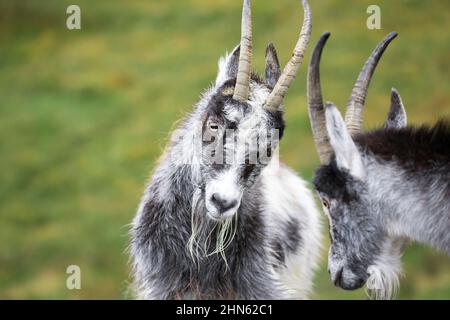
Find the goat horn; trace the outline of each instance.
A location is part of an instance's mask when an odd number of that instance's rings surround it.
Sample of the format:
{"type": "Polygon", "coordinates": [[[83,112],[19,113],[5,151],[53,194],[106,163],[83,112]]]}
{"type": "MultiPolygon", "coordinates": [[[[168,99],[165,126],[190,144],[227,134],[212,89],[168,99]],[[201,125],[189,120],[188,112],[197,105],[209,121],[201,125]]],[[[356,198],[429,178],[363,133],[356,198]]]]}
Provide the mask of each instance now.
{"type": "Polygon", "coordinates": [[[352,136],[361,132],[363,119],[363,110],[368,89],[372,76],[379,61],[385,50],[391,41],[397,36],[397,32],[391,32],[381,41],[373,51],[363,67],[354,86],[349,100],[347,104],[345,119],[346,125],[348,130],[352,136]]]}
{"type": "Polygon", "coordinates": [[[325,32],[321,37],[315,47],[312,55],[308,69],[307,87],[308,107],[308,112],[313,135],[317,151],[322,165],[326,165],[330,162],[332,151],[326,127],[326,121],[321,89],[320,76],[320,63],[322,51],[331,33],[325,32]]]}
{"type": "Polygon", "coordinates": [[[265,108],[269,110],[279,110],[281,104],[288,90],[295,78],[304,57],[305,52],[311,36],[312,27],[311,18],[311,11],[307,0],[302,0],[302,4],[304,11],[304,19],[299,38],[295,47],[291,58],[283,71],[274,88],[265,102],[265,108]]]}
{"type": "Polygon", "coordinates": [[[233,98],[238,101],[243,102],[247,101],[249,96],[251,71],[252,53],[252,33],[251,10],[251,0],[244,0],[243,7],[242,16],[241,35],[240,50],[239,63],[236,83],[233,98]]]}

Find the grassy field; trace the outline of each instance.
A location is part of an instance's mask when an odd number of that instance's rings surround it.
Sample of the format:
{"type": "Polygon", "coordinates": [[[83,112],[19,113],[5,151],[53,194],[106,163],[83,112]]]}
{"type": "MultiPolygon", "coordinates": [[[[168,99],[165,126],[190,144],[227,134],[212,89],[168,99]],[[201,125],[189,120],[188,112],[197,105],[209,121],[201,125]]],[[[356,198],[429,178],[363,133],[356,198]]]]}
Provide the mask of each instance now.
{"type": "MultiPolygon", "coordinates": [[[[128,274],[126,249],[128,224],[134,215],[144,185],[175,121],[188,112],[202,90],[215,78],[217,58],[239,42],[241,0],[139,1],[75,1],[82,9],[82,30],[70,31],[65,28],[66,8],[73,0],[0,0],[0,223],[0,298],[119,298],[127,298],[128,274]],[[65,269],[70,264],[80,265],[82,272],[82,290],[67,290],[65,269]]],[[[391,86],[397,87],[404,98],[410,123],[433,123],[439,116],[450,118],[449,72],[450,34],[450,2],[446,0],[361,1],[311,0],[313,12],[313,43],[324,30],[333,33],[323,57],[322,75],[325,97],[343,107],[360,67],[377,42],[390,31],[399,31],[399,36],[387,51],[374,77],[368,98],[365,126],[370,129],[382,123],[387,112],[391,86]],[[366,9],[369,4],[378,4],[382,11],[382,30],[371,31],[366,28],[366,9]]],[[[255,69],[263,70],[265,45],[271,40],[276,44],[282,62],[286,62],[291,53],[302,17],[298,0],[253,1],[255,69]]],[[[399,297],[405,299],[450,299],[450,258],[427,248],[414,245],[407,249],[404,258],[405,273],[399,297]]],[[[318,161],[313,145],[305,104],[306,69],[303,65],[300,73],[286,100],[287,131],[281,145],[281,159],[309,180],[318,161]]],[[[365,299],[364,291],[345,292],[334,287],[327,276],[325,254],[317,277],[315,298],[365,299]]]]}

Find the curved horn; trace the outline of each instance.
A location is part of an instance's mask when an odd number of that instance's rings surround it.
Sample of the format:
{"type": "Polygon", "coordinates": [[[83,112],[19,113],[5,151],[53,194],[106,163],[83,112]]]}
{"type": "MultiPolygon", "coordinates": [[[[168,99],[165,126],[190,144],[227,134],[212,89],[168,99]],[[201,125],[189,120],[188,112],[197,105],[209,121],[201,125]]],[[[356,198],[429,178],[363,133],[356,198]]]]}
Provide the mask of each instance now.
{"type": "Polygon", "coordinates": [[[236,83],[233,98],[238,101],[243,102],[247,101],[249,96],[249,89],[251,73],[252,51],[252,33],[251,10],[251,0],[244,0],[243,7],[242,16],[241,35],[240,50],[239,63],[236,83]]]}
{"type": "Polygon", "coordinates": [[[326,121],[321,89],[320,76],[320,63],[322,51],[331,33],[325,32],[321,37],[315,47],[312,55],[308,69],[307,87],[308,105],[308,112],[313,135],[317,151],[322,165],[326,165],[329,164],[333,150],[330,144],[326,126],[326,121]]]}
{"type": "Polygon", "coordinates": [[[302,0],[302,4],[304,11],[304,19],[299,38],[295,47],[291,58],[285,67],[280,77],[265,103],[265,108],[271,110],[278,110],[289,88],[293,82],[301,64],[308,44],[310,39],[312,29],[311,16],[311,11],[307,0],[302,0]]]}
{"type": "Polygon", "coordinates": [[[368,89],[372,76],[379,61],[385,50],[391,41],[397,36],[397,32],[391,32],[381,41],[373,51],[363,67],[354,86],[349,100],[347,104],[347,109],[345,117],[346,126],[352,136],[361,132],[363,117],[363,110],[368,89]]]}

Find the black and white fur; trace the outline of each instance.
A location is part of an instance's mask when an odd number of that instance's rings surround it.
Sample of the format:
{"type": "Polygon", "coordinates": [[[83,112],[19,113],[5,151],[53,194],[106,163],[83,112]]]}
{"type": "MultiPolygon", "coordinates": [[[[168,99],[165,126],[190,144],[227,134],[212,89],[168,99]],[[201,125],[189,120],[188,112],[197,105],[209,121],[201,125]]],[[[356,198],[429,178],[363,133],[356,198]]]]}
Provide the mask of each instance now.
{"type": "Polygon", "coordinates": [[[324,210],[329,220],[331,247],[329,251],[329,270],[333,283],[345,289],[356,289],[366,283],[370,292],[374,297],[383,299],[392,297],[398,288],[401,269],[401,256],[405,243],[410,240],[427,244],[450,255],[450,127],[448,122],[440,121],[435,126],[406,127],[406,114],[398,92],[394,90],[392,96],[392,107],[385,124],[384,128],[351,137],[337,108],[331,103],[326,105],[326,126],[331,145],[334,152],[330,164],[321,166],[316,172],[314,184],[323,202],[324,210]]]}
{"type": "Polygon", "coordinates": [[[144,194],[132,226],[130,247],[135,291],[140,299],[173,299],[184,298],[207,299],[266,299],[307,298],[311,292],[313,275],[320,251],[320,226],[318,213],[311,193],[300,178],[290,169],[279,163],[273,154],[277,151],[277,139],[261,148],[268,150],[266,160],[255,164],[247,164],[248,158],[259,154],[262,142],[248,145],[249,135],[255,133],[261,137],[272,131],[278,132],[280,139],[283,135],[284,123],[282,111],[269,111],[261,107],[280,75],[275,49],[270,44],[267,49],[265,80],[253,75],[250,84],[250,96],[247,104],[232,100],[233,88],[235,83],[239,53],[239,46],[229,55],[219,61],[219,70],[216,81],[203,95],[192,111],[173,134],[170,143],[156,168],[144,194]],[[212,150],[221,153],[231,148],[232,161],[225,164],[209,163],[212,150]],[[225,133],[228,128],[233,132],[234,145],[230,145],[225,133]]]}

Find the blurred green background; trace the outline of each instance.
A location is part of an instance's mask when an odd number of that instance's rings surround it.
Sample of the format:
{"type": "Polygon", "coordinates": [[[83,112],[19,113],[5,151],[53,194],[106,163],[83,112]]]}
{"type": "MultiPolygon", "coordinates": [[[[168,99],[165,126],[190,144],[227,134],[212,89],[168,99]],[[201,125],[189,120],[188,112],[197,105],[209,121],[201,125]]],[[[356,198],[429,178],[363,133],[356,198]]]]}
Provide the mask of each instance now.
{"type": "MultiPolygon", "coordinates": [[[[190,110],[202,90],[214,80],[218,58],[227,50],[231,50],[239,41],[241,0],[139,1],[99,1],[77,0],[82,12],[82,30],[66,30],[66,8],[74,1],[58,0],[0,0],[0,233],[0,298],[128,298],[127,231],[150,172],[175,122],[190,110]],[[72,264],[80,265],[82,272],[82,290],[66,290],[66,267],[72,264]]],[[[378,41],[391,30],[399,31],[399,36],[387,50],[373,79],[367,103],[365,127],[372,128],[382,124],[388,109],[390,89],[394,85],[402,94],[411,124],[432,123],[439,117],[450,117],[449,73],[450,31],[450,2],[446,0],[360,1],[310,0],[313,12],[313,38],[306,58],[308,62],[312,46],[323,31],[332,31],[332,36],[323,55],[322,75],[325,97],[343,107],[361,66],[378,41]],[[371,4],[380,5],[382,12],[382,30],[371,31],[366,28],[366,8],[371,4]]],[[[276,44],[282,64],[287,61],[297,37],[302,11],[297,0],[258,1],[253,2],[255,69],[263,71],[265,45],[271,40],[276,44]]],[[[403,260],[405,273],[399,297],[405,299],[450,299],[450,258],[425,247],[414,245],[407,249],[403,260]]],[[[305,63],[286,99],[287,130],[281,145],[281,158],[309,181],[318,161],[313,145],[305,104],[305,63]]],[[[317,276],[314,298],[366,299],[364,291],[345,292],[332,286],[326,271],[326,242],[321,268],[317,276]]]]}

